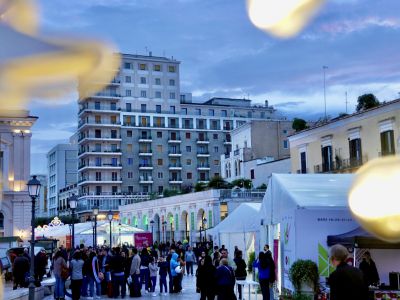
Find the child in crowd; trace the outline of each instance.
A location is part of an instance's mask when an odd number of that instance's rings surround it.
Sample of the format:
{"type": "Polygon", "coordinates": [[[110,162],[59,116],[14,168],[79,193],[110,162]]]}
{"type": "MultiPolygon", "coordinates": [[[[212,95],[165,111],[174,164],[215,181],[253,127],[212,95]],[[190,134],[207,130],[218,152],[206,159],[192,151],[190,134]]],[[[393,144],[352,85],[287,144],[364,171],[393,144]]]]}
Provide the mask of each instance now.
{"type": "Polygon", "coordinates": [[[154,256],[150,264],[149,265],[150,277],[152,285],[151,290],[151,291],[153,294],[153,296],[157,296],[156,292],[155,291],[157,279],[158,266],[157,265],[156,259],[154,256]]]}
{"type": "Polygon", "coordinates": [[[167,295],[168,292],[167,287],[167,277],[169,265],[165,258],[166,257],[160,257],[160,259],[158,263],[160,279],[160,294],[166,295],[167,295]],[[163,288],[164,286],[165,293],[163,294],[163,288]]]}

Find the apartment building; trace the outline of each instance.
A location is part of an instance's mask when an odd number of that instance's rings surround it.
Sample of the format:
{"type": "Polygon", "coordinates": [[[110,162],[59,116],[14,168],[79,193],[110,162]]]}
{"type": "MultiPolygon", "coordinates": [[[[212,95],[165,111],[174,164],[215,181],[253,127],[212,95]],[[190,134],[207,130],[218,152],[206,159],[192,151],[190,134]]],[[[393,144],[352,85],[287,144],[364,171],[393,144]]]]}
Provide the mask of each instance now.
{"type": "Polygon", "coordinates": [[[39,196],[37,200],[36,199],[35,214],[38,217],[47,217],[48,215],[47,202],[48,198],[48,189],[47,182],[48,184],[48,179],[47,175],[41,174],[37,174],[39,175],[36,175],[41,184],[41,188],[39,196]]]}
{"type": "Polygon", "coordinates": [[[307,129],[289,136],[290,151],[292,164],[291,168],[293,173],[347,173],[354,172],[363,164],[368,161],[381,156],[392,155],[398,153],[400,138],[399,134],[400,122],[400,99],[399,99],[382,104],[377,107],[334,119],[327,123],[307,129]]]}
{"type": "Polygon", "coordinates": [[[70,185],[77,183],[78,158],[78,146],[75,144],[58,144],[47,153],[48,182],[47,205],[48,216],[51,217],[58,215],[58,195],[60,190],[70,185]]]}
{"type": "Polygon", "coordinates": [[[139,201],[147,198],[149,193],[162,194],[165,189],[179,190],[185,187],[192,187],[198,182],[208,182],[213,176],[220,175],[220,155],[231,151],[231,138],[230,131],[244,124],[249,120],[269,120],[281,118],[272,107],[266,105],[252,106],[249,99],[213,98],[202,103],[192,102],[190,94],[181,93],[179,71],[180,62],[173,59],[161,57],[122,54],[122,63],[117,75],[102,92],[92,95],[81,95],[79,102],[79,180],[78,185],[80,198],[78,209],[81,213],[90,212],[96,204],[104,211],[110,209],[117,211],[119,205],[139,201]]]}
{"type": "Polygon", "coordinates": [[[59,190],[58,197],[58,201],[57,210],[58,216],[62,216],[71,215],[71,211],[68,203],[69,199],[72,195],[78,195],[78,192],[77,183],[76,183],[69,185],[59,190]]]}

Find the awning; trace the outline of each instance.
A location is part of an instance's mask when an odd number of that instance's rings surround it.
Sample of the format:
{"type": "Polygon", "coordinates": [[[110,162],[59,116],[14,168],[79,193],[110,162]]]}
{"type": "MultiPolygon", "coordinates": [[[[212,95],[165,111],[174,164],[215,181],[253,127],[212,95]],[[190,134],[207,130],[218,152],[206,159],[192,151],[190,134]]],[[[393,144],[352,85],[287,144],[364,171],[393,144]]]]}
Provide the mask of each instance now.
{"type": "Polygon", "coordinates": [[[23,240],[18,236],[13,236],[9,237],[0,237],[0,243],[4,243],[17,242],[23,242],[23,240]]]}

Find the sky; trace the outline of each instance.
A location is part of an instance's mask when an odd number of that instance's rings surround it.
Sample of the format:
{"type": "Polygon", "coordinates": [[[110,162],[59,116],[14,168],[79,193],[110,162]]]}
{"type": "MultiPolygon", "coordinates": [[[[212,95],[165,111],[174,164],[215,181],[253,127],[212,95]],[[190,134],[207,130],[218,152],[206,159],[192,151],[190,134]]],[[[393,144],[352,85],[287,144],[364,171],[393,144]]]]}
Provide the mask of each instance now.
{"type": "MultiPolygon", "coordinates": [[[[112,43],[123,53],[145,54],[150,50],[154,56],[173,57],[181,62],[180,75],[182,92],[192,92],[196,101],[204,101],[214,96],[223,97],[251,98],[254,104],[267,101],[289,118],[300,117],[311,121],[324,116],[324,85],[323,66],[327,66],[326,75],[326,91],[327,115],[334,117],[346,110],[346,92],[348,101],[347,112],[353,113],[358,96],[367,93],[374,93],[380,101],[389,101],[399,97],[400,87],[399,77],[400,73],[400,2],[396,0],[328,0],[311,22],[296,37],[289,39],[280,39],[267,34],[254,27],[248,18],[245,0],[39,0],[41,15],[41,32],[45,35],[67,34],[82,37],[92,37],[112,43]]],[[[65,143],[77,128],[77,95],[73,92],[54,102],[32,101],[29,107],[31,114],[40,117],[33,129],[31,174],[46,173],[46,153],[58,143],[65,143]]]]}

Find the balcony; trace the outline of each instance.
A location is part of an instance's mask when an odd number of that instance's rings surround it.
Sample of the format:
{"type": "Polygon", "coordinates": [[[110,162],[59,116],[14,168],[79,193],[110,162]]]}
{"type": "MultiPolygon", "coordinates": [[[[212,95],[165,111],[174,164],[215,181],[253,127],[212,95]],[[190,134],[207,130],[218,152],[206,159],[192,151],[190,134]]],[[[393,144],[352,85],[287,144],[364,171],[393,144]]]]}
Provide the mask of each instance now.
{"type": "Polygon", "coordinates": [[[209,139],[205,138],[201,138],[203,139],[197,139],[197,144],[209,144],[210,143],[209,139]]]}
{"type": "Polygon", "coordinates": [[[231,144],[231,139],[227,139],[223,141],[225,145],[226,144],[231,144]]]}
{"type": "Polygon", "coordinates": [[[225,126],[227,125],[223,126],[223,130],[226,131],[228,131],[233,130],[233,126],[225,126]]]}
{"type": "Polygon", "coordinates": [[[354,158],[342,159],[338,158],[333,162],[330,165],[326,164],[319,164],[314,166],[314,173],[348,173],[353,172],[367,162],[368,160],[367,156],[365,156],[358,158],[354,158]]]}
{"type": "Polygon", "coordinates": [[[182,152],[180,150],[177,150],[173,151],[169,151],[168,153],[169,157],[178,157],[182,156],[182,152]]]}
{"type": "Polygon", "coordinates": [[[182,142],[180,138],[178,137],[173,139],[171,138],[168,139],[168,143],[174,144],[175,142],[177,144],[182,142]]]}
{"type": "Polygon", "coordinates": [[[197,152],[197,157],[209,157],[210,155],[210,153],[205,151],[203,152],[197,152]]]}
{"type": "Polygon", "coordinates": [[[183,183],[182,178],[181,178],[175,177],[177,178],[170,178],[169,181],[170,184],[181,184],[183,183]]]}
{"type": "Polygon", "coordinates": [[[151,136],[141,136],[143,137],[139,137],[139,143],[151,143],[153,141],[151,136]]]}
{"type": "Polygon", "coordinates": [[[209,179],[203,179],[205,180],[202,179],[197,181],[199,182],[198,183],[206,184],[206,186],[209,182],[209,179]]]}
{"type": "Polygon", "coordinates": [[[169,170],[182,170],[182,166],[179,162],[179,165],[178,163],[176,164],[170,164],[169,166],[169,170]]]}
{"type": "Polygon", "coordinates": [[[122,155],[121,150],[122,149],[117,149],[111,150],[113,149],[109,149],[105,150],[83,150],[78,152],[78,158],[80,158],[89,155],[122,155]]]}
{"type": "Polygon", "coordinates": [[[198,164],[197,167],[198,170],[210,170],[210,165],[208,164],[198,164]]]}
{"type": "Polygon", "coordinates": [[[78,129],[81,129],[85,127],[120,127],[121,125],[119,121],[115,122],[102,121],[98,122],[94,121],[82,121],[84,122],[79,122],[78,127],[78,129]]]}
{"type": "Polygon", "coordinates": [[[153,165],[148,163],[146,164],[139,164],[139,170],[153,170],[153,165]]]}
{"type": "Polygon", "coordinates": [[[139,183],[142,184],[151,184],[153,183],[153,179],[152,176],[140,176],[139,179],[139,183]]]}
{"type": "Polygon", "coordinates": [[[106,177],[102,178],[81,178],[78,182],[78,186],[82,185],[91,184],[122,184],[122,178],[115,178],[109,177],[106,177]]]}
{"type": "Polygon", "coordinates": [[[99,164],[92,163],[88,164],[83,164],[79,165],[78,170],[80,170],[82,171],[86,169],[97,169],[99,170],[104,169],[104,170],[111,169],[122,169],[122,164],[120,163],[116,164],[108,163],[99,164]]]}
{"type": "Polygon", "coordinates": [[[102,92],[91,95],[90,95],[86,98],[103,99],[120,99],[121,97],[121,95],[116,93],[100,93],[102,92]]]}
{"type": "Polygon", "coordinates": [[[120,135],[110,136],[100,136],[90,135],[88,136],[83,136],[78,139],[78,142],[81,144],[92,141],[103,141],[118,142],[122,141],[121,137],[120,135]]]}
{"type": "Polygon", "coordinates": [[[88,105],[88,106],[83,107],[79,110],[78,115],[80,115],[86,113],[93,113],[91,112],[100,113],[110,113],[115,114],[120,112],[122,108],[118,107],[111,107],[110,105],[106,106],[107,105],[96,106],[92,105],[88,105]]]}
{"type": "Polygon", "coordinates": [[[152,156],[153,154],[151,149],[140,149],[139,152],[139,156],[152,156]]]}
{"type": "Polygon", "coordinates": [[[142,123],[141,121],[138,125],[138,127],[151,127],[150,122],[142,123]]]}

